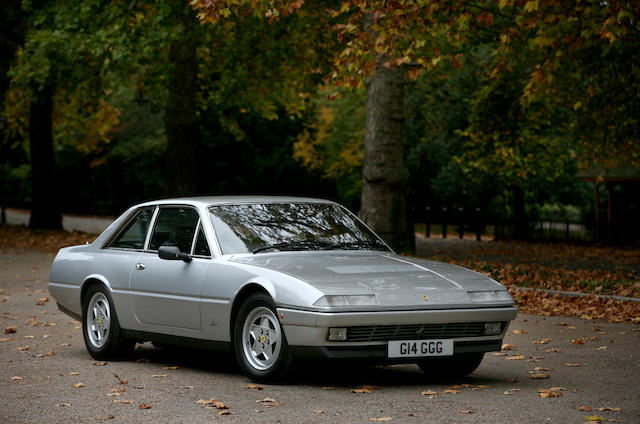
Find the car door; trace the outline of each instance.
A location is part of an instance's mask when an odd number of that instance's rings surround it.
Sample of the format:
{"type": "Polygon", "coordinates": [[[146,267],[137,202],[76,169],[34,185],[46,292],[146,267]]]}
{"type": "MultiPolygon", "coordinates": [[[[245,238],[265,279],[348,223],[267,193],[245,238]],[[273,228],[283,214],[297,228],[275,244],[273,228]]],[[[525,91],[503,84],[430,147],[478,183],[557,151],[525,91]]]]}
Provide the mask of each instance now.
{"type": "Polygon", "coordinates": [[[130,294],[136,318],[142,323],[201,330],[200,299],[203,281],[210,259],[195,254],[190,261],[160,259],[157,252],[160,246],[176,246],[184,253],[192,254],[197,244],[200,225],[200,218],[197,209],[187,206],[161,206],[155,219],[146,250],[141,254],[131,273],[130,282],[130,294]]]}

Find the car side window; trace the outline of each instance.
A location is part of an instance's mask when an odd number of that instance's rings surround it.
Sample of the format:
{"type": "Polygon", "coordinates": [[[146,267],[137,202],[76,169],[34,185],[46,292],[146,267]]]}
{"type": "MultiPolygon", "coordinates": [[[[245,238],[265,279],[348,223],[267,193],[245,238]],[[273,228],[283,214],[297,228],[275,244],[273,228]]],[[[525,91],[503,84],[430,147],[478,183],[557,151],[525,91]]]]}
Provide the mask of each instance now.
{"type": "Polygon", "coordinates": [[[132,219],[108,247],[132,249],[140,250],[144,248],[147,233],[154,211],[155,207],[148,207],[140,210],[133,220],[132,219]]]}
{"type": "Polygon", "coordinates": [[[191,247],[199,219],[198,212],[191,208],[183,207],[168,207],[166,208],[161,208],[156,219],[148,249],[152,251],[157,251],[160,246],[175,246],[179,248],[181,252],[188,253],[191,251],[191,247]]]}
{"type": "Polygon", "coordinates": [[[211,255],[207,241],[201,223],[198,229],[198,234],[196,240],[195,247],[194,245],[193,255],[206,256],[210,257],[211,255]]]}

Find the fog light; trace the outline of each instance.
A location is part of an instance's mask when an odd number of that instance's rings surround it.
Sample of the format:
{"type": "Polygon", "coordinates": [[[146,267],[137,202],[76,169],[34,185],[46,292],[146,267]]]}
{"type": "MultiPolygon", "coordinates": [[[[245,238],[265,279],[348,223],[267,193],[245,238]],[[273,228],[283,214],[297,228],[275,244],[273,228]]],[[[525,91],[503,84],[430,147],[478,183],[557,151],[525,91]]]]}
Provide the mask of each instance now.
{"type": "Polygon", "coordinates": [[[495,322],[493,323],[485,323],[485,335],[496,335],[500,334],[502,330],[501,325],[501,323],[495,322]]]}
{"type": "Polygon", "coordinates": [[[347,329],[345,328],[329,328],[328,339],[330,341],[346,341],[347,339],[347,329]]]}

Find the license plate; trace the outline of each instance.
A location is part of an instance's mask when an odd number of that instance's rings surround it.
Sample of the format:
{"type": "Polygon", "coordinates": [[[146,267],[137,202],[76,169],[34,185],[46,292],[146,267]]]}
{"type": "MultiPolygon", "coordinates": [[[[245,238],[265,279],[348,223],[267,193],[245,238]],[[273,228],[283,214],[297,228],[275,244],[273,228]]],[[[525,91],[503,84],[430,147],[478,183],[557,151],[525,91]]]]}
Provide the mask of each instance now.
{"type": "Polygon", "coordinates": [[[408,340],[404,341],[389,341],[388,346],[388,358],[394,358],[428,357],[431,356],[449,356],[453,355],[453,340],[408,340]]]}

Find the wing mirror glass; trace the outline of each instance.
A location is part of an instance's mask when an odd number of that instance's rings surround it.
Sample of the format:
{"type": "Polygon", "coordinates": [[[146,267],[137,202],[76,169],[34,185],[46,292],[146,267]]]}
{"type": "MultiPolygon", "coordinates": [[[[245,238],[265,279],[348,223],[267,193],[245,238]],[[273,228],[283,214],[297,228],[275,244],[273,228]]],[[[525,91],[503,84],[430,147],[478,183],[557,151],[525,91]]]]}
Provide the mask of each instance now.
{"type": "Polygon", "coordinates": [[[158,255],[161,259],[170,260],[181,260],[185,262],[191,262],[192,258],[189,254],[181,252],[179,248],[175,246],[160,246],[158,250],[158,255]]]}

